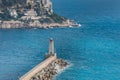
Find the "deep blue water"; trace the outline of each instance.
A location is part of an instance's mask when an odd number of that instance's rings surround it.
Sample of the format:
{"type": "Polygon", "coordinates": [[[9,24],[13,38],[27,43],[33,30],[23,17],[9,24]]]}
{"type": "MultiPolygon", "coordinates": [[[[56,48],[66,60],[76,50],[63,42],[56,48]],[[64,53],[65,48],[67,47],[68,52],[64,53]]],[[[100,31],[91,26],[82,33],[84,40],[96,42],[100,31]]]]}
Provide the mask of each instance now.
{"type": "Polygon", "coordinates": [[[44,59],[44,56],[48,49],[48,46],[49,38],[53,37],[54,38],[57,55],[61,58],[68,60],[72,65],[71,67],[67,69],[62,73],[58,75],[57,76],[55,80],[120,80],[120,14],[119,5],[120,1],[118,0],[53,0],[54,7],[54,11],[59,14],[66,17],[74,20],[77,22],[82,24],[82,27],[78,28],[57,28],[46,30],[48,29],[6,29],[8,30],[2,29],[0,31],[0,80],[17,80],[17,76],[20,75],[20,76],[24,74],[44,59]]]}

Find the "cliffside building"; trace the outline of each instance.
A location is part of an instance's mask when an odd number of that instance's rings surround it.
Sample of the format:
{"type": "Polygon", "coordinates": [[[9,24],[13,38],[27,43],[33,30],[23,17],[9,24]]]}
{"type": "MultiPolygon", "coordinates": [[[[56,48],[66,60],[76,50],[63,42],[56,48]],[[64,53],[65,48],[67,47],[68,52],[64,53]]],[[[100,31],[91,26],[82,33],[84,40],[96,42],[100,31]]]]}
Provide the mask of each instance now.
{"type": "Polygon", "coordinates": [[[15,9],[9,9],[9,13],[11,17],[12,15],[12,17],[17,18],[18,15],[15,9]]]}
{"type": "Polygon", "coordinates": [[[49,0],[42,0],[42,1],[44,5],[44,6],[49,13],[49,14],[53,13],[52,4],[53,3],[49,0]]]}
{"type": "Polygon", "coordinates": [[[37,14],[35,10],[33,9],[31,9],[27,11],[23,14],[25,15],[21,17],[22,20],[26,20],[30,19],[34,20],[38,19],[37,20],[41,17],[39,16],[37,16],[37,14]]]}

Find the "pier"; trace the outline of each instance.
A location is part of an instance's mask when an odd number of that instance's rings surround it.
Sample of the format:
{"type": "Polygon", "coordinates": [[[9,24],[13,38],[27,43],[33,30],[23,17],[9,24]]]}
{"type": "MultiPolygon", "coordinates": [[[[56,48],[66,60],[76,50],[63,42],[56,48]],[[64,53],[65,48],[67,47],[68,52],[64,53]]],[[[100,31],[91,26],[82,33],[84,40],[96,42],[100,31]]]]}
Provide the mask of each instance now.
{"type": "Polygon", "coordinates": [[[45,60],[36,66],[24,75],[20,78],[18,79],[21,80],[51,80],[59,71],[60,70],[61,70],[68,65],[68,63],[61,59],[57,59],[57,56],[55,52],[54,51],[54,43],[53,39],[50,39],[49,51],[46,55],[45,60]]]}

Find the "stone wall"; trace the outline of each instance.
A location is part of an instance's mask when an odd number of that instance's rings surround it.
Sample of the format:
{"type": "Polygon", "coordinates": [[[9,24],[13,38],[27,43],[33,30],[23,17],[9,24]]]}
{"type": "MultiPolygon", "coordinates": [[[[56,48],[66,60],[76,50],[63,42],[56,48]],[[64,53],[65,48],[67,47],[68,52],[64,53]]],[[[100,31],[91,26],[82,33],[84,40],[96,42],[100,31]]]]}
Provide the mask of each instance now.
{"type": "Polygon", "coordinates": [[[24,26],[24,23],[20,21],[3,21],[1,22],[0,23],[0,28],[19,28],[24,26]]]}

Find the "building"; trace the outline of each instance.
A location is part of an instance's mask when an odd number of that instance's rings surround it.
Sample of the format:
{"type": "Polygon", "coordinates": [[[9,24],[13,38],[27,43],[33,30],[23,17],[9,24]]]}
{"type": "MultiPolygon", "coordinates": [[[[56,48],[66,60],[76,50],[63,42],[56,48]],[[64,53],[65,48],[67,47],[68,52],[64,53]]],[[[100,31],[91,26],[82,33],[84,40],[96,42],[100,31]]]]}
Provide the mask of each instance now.
{"type": "Polygon", "coordinates": [[[34,4],[34,0],[27,0],[26,3],[27,4],[35,5],[34,4]]]}
{"type": "Polygon", "coordinates": [[[51,56],[56,56],[56,54],[54,48],[54,41],[51,37],[49,45],[49,50],[47,54],[46,53],[46,58],[50,57],[51,56]]]}
{"type": "Polygon", "coordinates": [[[36,20],[40,19],[40,16],[37,16],[37,14],[35,10],[33,9],[31,9],[27,11],[23,14],[26,16],[22,16],[21,19],[24,20],[33,19],[31,20],[36,20]]]}
{"type": "Polygon", "coordinates": [[[9,9],[9,13],[11,17],[12,15],[12,17],[17,18],[18,15],[15,9],[9,9]]]}
{"type": "Polygon", "coordinates": [[[44,6],[49,13],[49,14],[53,13],[52,4],[51,0],[42,0],[42,1],[44,5],[44,6]]]}

